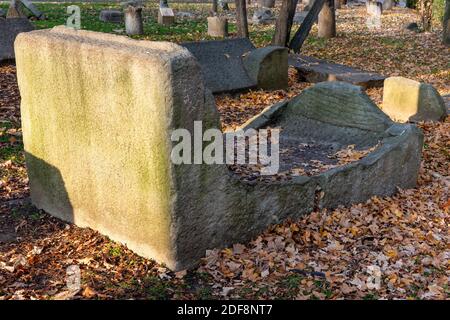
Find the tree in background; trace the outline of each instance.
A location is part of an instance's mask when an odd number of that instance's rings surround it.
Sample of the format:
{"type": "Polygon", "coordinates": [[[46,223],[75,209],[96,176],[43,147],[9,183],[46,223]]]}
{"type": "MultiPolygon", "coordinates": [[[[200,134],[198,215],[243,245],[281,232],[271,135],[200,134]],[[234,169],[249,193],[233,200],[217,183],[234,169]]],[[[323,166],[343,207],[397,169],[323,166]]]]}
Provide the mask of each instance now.
{"type": "Polygon", "coordinates": [[[431,31],[432,26],[433,8],[433,0],[420,0],[419,7],[423,29],[425,31],[431,31]]]}
{"type": "Polygon", "coordinates": [[[247,15],[246,0],[235,0],[236,10],[236,15],[238,34],[239,37],[244,37],[248,38],[249,36],[247,17],[247,15]]]}
{"type": "Polygon", "coordinates": [[[272,39],[272,45],[283,46],[287,46],[290,39],[290,35],[292,27],[293,20],[296,10],[298,0],[283,0],[279,16],[276,22],[275,29],[275,33],[272,39]]]}
{"type": "Polygon", "coordinates": [[[326,0],[319,14],[318,23],[318,36],[322,38],[331,38],[336,36],[336,26],[335,11],[335,7],[334,0],[326,0]]]}
{"type": "Polygon", "coordinates": [[[450,46],[450,0],[446,0],[445,5],[443,21],[443,43],[447,45],[448,46],[450,46]]]}

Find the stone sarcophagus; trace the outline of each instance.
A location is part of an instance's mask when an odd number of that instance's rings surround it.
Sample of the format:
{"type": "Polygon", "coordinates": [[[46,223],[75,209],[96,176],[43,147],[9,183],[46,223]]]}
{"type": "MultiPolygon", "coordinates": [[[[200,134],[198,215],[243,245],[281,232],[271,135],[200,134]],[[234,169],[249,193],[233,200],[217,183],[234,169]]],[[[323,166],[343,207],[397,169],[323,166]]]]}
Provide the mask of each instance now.
{"type": "Polygon", "coordinates": [[[287,181],[243,181],[234,175],[226,164],[174,164],[171,157],[175,144],[171,135],[177,128],[195,136],[195,123],[201,121],[203,130],[220,128],[219,116],[211,92],[206,89],[199,64],[187,49],[172,43],[139,41],[113,35],[57,27],[51,30],[43,30],[20,34],[15,43],[18,79],[22,99],[21,106],[24,143],[32,200],[36,206],[61,219],[94,229],[126,245],[140,255],[165,263],[170,269],[179,270],[194,266],[208,249],[249,240],[267,227],[288,217],[297,218],[316,209],[367,200],[371,195],[382,195],[394,193],[396,187],[414,187],[420,162],[422,137],[415,125],[395,124],[371,102],[360,87],[340,82],[322,83],[306,90],[293,100],[266,111],[246,125],[258,129],[273,125],[282,127],[279,145],[315,141],[320,145],[373,147],[374,151],[361,160],[310,176],[297,176],[287,181]]]}

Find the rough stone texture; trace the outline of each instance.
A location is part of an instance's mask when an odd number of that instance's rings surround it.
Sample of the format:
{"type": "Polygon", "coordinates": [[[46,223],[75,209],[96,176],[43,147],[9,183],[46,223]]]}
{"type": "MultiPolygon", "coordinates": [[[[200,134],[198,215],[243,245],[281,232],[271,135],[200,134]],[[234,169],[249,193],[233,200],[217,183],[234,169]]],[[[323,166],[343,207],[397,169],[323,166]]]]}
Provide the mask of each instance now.
{"type": "Polygon", "coordinates": [[[253,51],[244,57],[244,66],[250,76],[257,84],[258,88],[266,89],[269,90],[284,89],[288,87],[288,51],[286,47],[268,46],[269,47],[260,48],[253,51]]]}
{"type": "Polygon", "coordinates": [[[214,37],[219,37],[224,38],[228,36],[228,19],[224,17],[220,17],[214,16],[216,17],[209,17],[207,18],[208,26],[208,35],[214,37]]]}
{"type": "Polygon", "coordinates": [[[124,19],[124,13],[118,10],[102,10],[100,13],[99,17],[100,21],[114,23],[122,23],[124,19]]]}
{"type": "Polygon", "coordinates": [[[248,38],[242,38],[238,39],[232,39],[212,41],[191,42],[181,44],[185,47],[194,55],[199,62],[201,66],[206,85],[213,93],[231,91],[252,88],[256,86],[256,82],[250,78],[245,69],[243,64],[242,57],[255,49],[255,48],[248,38]]]}
{"type": "Polygon", "coordinates": [[[325,81],[342,81],[368,88],[375,87],[382,87],[385,77],[379,74],[361,70],[340,64],[330,63],[326,61],[302,55],[290,54],[289,57],[289,64],[297,69],[299,74],[300,80],[313,83],[325,81]]]}
{"type": "Polygon", "coordinates": [[[271,10],[267,8],[259,8],[261,9],[256,9],[252,17],[252,23],[255,24],[268,24],[272,23],[275,19],[275,18],[271,10]]]}
{"type": "Polygon", "coordinates": [[[9,19],[0,18],[0,61],[13,59],[15,58],[14,51],[14,41],[17,35],[22,32],[26,32],[30,31],[34,29],[33,25],[25,18],[7,18],[9,19]]]}
{"type": "Polygon", "coordinates": [[[159,8],[158,13],[158,23],[162,25],[170,25],[174,23],[175,22],[175,18],[173,10],[170,8],[159,8]]]}
{"type": "Polygon", "coordinates": [[[272,8],[276,7],[275,6],[275,0],[258,0],[258,2],[257,2],[259,7],[272,8]]]}
{"type": "Polygon", "coordinates": [[[303,23],[304,20],[309,12],[310,11],[299,11],[301,12],[296,12],[293,18],[293,23],[295,24],[299,24],[303,23]]]}
{"type": "Polygon", "coordinates": [[[446,117],[447,113],[446,107],[444,101],[434,87],[429,84],[419,82],[409,79],[401,77],[391,77],[384,80],[383,101],[383,111],[390,116],[393,120],[401,122],[414,121],[421,121],[432,120],[437,121],[442,120],[446,117]]]}
{"type": "Polygon", "coordinates": [[[128,35],[139,35],[143,34],[143,28],[142,7],[136,2],[129,2],[125,6],[124,10],[125,22],[125,30],[128,35]]]}
{"type": "MultiPolygon", "coordinates": [[[[323,82],[305,90],[298,96],[293,99],[278,112],[274,112],[270,118],[267,113],[261,116],[265,120],[260,122],[262,127],[266,126],[283,128],[280,138],[280,149],[283,149],[283,140],[297,139],[299,143],[312,141],[316,143],[335,144],[341,147],[351,144],[355,144],[357,148],[367,148],[375,145],[380,142],[380,146],[363,159],[344,166],[332,169],[313,177],[299,177],[307,186],[310,182],[317,192],[324,191],[324,197],[316,201],[315,205],[320,208],[331,207],[364,201],[373,195],[388,195],[396,192],[396,187],[410,188],[415,186],[420,165],[421,150],[423,141],[423,135],[417,127],[411,124],[398,124],[389,119],[370,99],[361,87],[342,82],[323,82]]],[[[252,123],[259,122],[256,116],[252,123]]],[[[251,127],[257,129],[258,125],[251,127]]]]}
{"type": "Polygon", "coordinates": [[[393,0],[384,0],[382,4],[382,10],[391,10],[393,7],[395,3],[395,1],[393,0]]]}
{"type": "Polygon", "coordinates": [[[443,98],[445,105],[446,103],[447,113],[448,114],[450,114],[450,93],[449,95],[445,95],[441,97],[443,98]]]}
{"type": "Polygon", "coordinates": [[[408,23],[405,27],[405,29],[410,31],[419,32],[420,30],[420,29],[417,23],[415,22],[410,22],[412,23],[408,23]]]}
{"type": "Polygon", "coordinates": [[[62,219],[93,228],[126,245],[137,253],[164,263],[173,270],[181,270],[195,265],[208,249],[247,241],[271,224],[280,222],[289,217],[295,219],[316,209],[367,200],[370,196],[392,194],[397,187],[407,188],[415,185],[420,161],[421,134],[413,124],[395,124],[374,105],[359,87],[337,82],[322,83],[304,91],[285,106],[266,110],[263,116],[283,128],[282,135],[286,138],[332,141],[341,144],[355,143],[359,146],[374,145],[381,139],[382,145],[362,160],[312,177],[300,176],[286,182],[266,183],[245,183],[233,176],[225,165],[174,165],[170,160],[171,148],[176,144],[169,139],[173,129],[185,128],[192,134],[194,120],[203,120],[203,130],[220,127],[219,118],[212,95],[204,86],[199,64],[186,49],[171,43],[138,41],[114,35],[58,28],[19,34],[16,43],[18,81],[22,99],[21,104],[23,135],[32,201],[38,207],[62,219]],[[324,191],[323,198],[317,197],[319,191],[324,191]]]}

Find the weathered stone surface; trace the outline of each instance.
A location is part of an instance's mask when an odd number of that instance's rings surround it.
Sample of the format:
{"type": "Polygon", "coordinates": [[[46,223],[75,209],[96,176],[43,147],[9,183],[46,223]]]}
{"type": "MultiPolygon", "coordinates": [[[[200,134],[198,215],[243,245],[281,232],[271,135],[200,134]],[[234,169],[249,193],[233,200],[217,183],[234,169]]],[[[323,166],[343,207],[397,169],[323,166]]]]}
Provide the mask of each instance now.
{"type": "Polygon", "coordinates": [[[259,7],[271,8],[275,7],[275,0],[258,0],[258,2],[257,2],[259,7]]]}
{"type": "MultiPolygon", "coordinates": [[[[143,42],[103,33],[70,30],[62,27],[20,34],[16,41],[18,81],[22,99],[21,106],[25,149],[32,201],[36,206],[64,220],[95,229],[126,245],[139,254],[166,263],[170,268],[177,269],[187,266],[204,254],[205,242],[211,238],[214,227],[208,225],[213,219],[208,211],[202,211],[202,190],[207,190],[209,177],[213,177],[208,166],[174,167],[170,161],[171,143],[170,136],[172,129],[181,127],[192,130],[193,120],[203,120],[203,127],[219,127],[217,112],[211,95],[206,93],[198,64],[186,49],[168,42],[143,42]]],[[[221,241],[222,235],[218,234],[215,244],[221,241]]]]}
{"type": "Polygon", "coordinates": [[[295,24],[299,24],[303,23],[304,20],[309,12],[310,11],[299,11],[301,12],[296,12],[293,19],[293,23],[295,24]]]}
{"type": "MultiPolygon", "coordinates": [[[[332,169],[313,177],[308,177],[308,184],[302,176],[300,180],[306,184],[300,188],[308,189],[307,185],[311,184],[317,188],[316,192],[324,191],[324,196],[314,204],[321,208],[365,201],[373,195],[388,195],[396,192],[396,187],[409,188],[416,186],[423,141],[423,135],[416,126],[409,124],[398,124],[393,122],[370,100],[361,87],[342,82],[323,82],[305,90],[298,96],[293,99],[278,112],[273,113],[271,117],[266,114],[260,116],[264,118],[262,122],[255,116],[253,123],[262,123],[261,128],[267,125],[283,128],[280,138],[280,150],[283,149],[283,141],[297,140],[299,144],[313,142],[321,144],[335,144],[342,147],[351,144],[355,144],[357,148],[366,148],[380,143],[380,146],[363,159],[344,166],[332,169]]],[[[308,198],[303,205],[309,207],[314,201],[308,198]]],[[[260,127],[256,126],[250,126],[256,129],[260,127]]]]}
{"type": "Polygon", "coordinates": [[[290,54],[289,57],[289,64],[297,69],[299,74],[300,80],[313,83],[325,81],[342,81],[368,88],[375,87],[382,87],[385,76],[375,73],[366,71],[343,65],[334,63],[330,63],[326,61],[302,55],[290,54]]]}
{"type": "Polygon", "coordinates": [[[158,23],[162,25],[170,25],[174,23],[175,22],[175,18],[174,13],[172,9],[167,7],[168,8],[159,8],[158,13],[158,23]]]}
{"type": "Polygon", "coordinates": [[[228,36],[228,19],[224,17],[219,17],[215,16],[213,17],[209,17],[207,18],[208,26],[208,35],[214,37],[219,37],[224,38],[228,36]]]}
{"type": "Polygon", "coordinates": [[[213,41],[206,41],[185,43],[181,44],[188,49],[196,58],[200,63],[205,81],[205,83],[213,93],[246,89],[251,88],[256,86],[257,82],[250,78],[245,69],[242,61],[243,55],[247,54],[255,49],[252,43],[245,37],[240,39],[232,39],[213,41]]]}
{"type": "Polygon", "coordinates": [[[406,29],[410,31],[419,32],[420,30],[420,29],[417,23],[415,22],[411,22],[413,23],[409,23],[405,26],[405,30],[406,29]]]}
{"type": "Polygon", "coordinates": [[[287,88],[288,84],[288,50],[284,47],[269,46],[267,47],[261,48],[251,51],[244,59],[244,66],[250,76],[257,84],[259,88],[270,90],[283,89],[287,88]]]}
{"type": "Polygon", "coordinates": [[[450,114],[450,93],[449,95],[445,95],[441,97],[443,98],[445,105],[446,103],[447,113],[448,114],[450,114]]]}
{"type": "Polygon", "coordinates": [[[122,23],[123,21],[124,16],[123,12],[122,12],[118,10],[103,10],[100,12],[99,19],[104,22],[118,23],[122,23]]]}
{"type": "Polygon", "coordinates": [[[274,22],[275,18],[271,10],[267,8],[262,8],[255,10],[255,11],[252,17],[252,23],[257,24],[269,24],[273,22],[274,22]]]}
{"type": "Polygon", "coordinates": [[[0,8],[0,18],[2,18],[6,17],[6,11],[0,8]]]}
{"type": "Polygon", "coordinates": [[[419,82],[409,79],[401,77],[391,77],[384,80],[383,101],[382,110],[394,120],[399,122],[432,120],[437,121],[444,119],[447,113],[444,101],[434,87],[429,84],[419,82]]]}
{"type": "Polygon", "coordinates": [[[181,270],[195,265],[208,249],[247,241],[270,225],[288,218],[296,219],[316,208],[330,207],[368,200],[369,196],[392,194],[398,187],[407,188],[415,185],[420,161],[421,133],[412,124],[395,124],[364,96],[361,88],[338,82],[321,83],[307,90],[284,106],[265,110],[263,116],[282,129],[282,139],[333,141],[339,145],[373,146],[381,140],[381,146],[361,160],[312,177],[301,176],[279,183],[245,183],[230,174],[226,165],[174,165],[170,160],[171,149],[176,143],[171,141],[172,129],[185,128],[192,135],[194,121],[203,120],[203,130],[221,127],[212,94],[205,88],[198,63],[186,49],[171,43],[139,41],[108,34],[59,28],[19,34],[16,43],[18,81],[21,94],[22,127],[32,202],[38,207],[62,219],[93,228],[126,245],[139,254],[164,263],[173,270],[181,270]],[[321,190],[324,197],[316,197],[321,190]]]}
{"type": "Polygon", "coordinates": [[[13,59],[15,58],[14,51],[14,41],[17,35],[22,32],[26,32],[30,31],[34,29],[33,25],[25,18],[7,18],[9,19],[0,18],[0,61],[13,59]]]}

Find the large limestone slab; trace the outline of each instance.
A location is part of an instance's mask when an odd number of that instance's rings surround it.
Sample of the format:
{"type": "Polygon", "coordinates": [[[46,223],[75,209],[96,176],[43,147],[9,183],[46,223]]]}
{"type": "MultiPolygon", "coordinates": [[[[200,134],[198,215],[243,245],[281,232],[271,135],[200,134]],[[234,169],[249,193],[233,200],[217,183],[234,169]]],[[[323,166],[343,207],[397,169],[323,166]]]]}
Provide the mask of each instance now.
{"type": "Polygon", "coordinates": [[[34,29],[33,25],[25,18],[10,18],[6,19],[0,18],[0,61],[6,60],[10,60],[15,58],[14,51],[14,42],[18,34],[22,32],[26,32],[30,31],[34,29]]]}
{"type": "Polygon", "coordinates": [[[344,146],[351,143],[360,147],[380,145],[364,159],[330,170],[316,176],[299,176],[289,181],[248,183],[237,179],[224,164],[173,164],[169,156],[176,143],[171,140],[172,130],[182,128],[194,135],[194,121],[202,121],[203,130],[220,127],[219,118],[212,94],[205,86],[199,63],[187,49],[171,43],[139,41],[115,35],[60,28],[19,34],[15,44],[18,81],[22,99],[21,104],[23,136],[32,202],[38,207],[61,219],[98,230],[113,239],[124,243],[138,254],[164,263],[174,271],[194,266],[207,250],[249,240],[270,225],[291,218],[295,219],[317,208],[333,207],[367,200],[370,196],[392,194],[397,187],[406,188],[415,186],[420,160],[422,137],[417,128],[410,124],[395,124],[370,101],[360,87],[338,82],[322,83],[304,91],[295,99],[264,111],[264,121],[253,120],[250,127],[273,125],[283,128],[281,142],[293,139],[299,143],[305,139],[344,146]]]}
{"type": "Polygon", "coordinates": [[[192,130],[193,120],[204,120],[204,127],[218,125],[218,115],[212,104],[212,96],[206,95],[199,67],[193,56],[184,48],[168,42],[144,42],[108,34],[60,28],[20,34],[15,42],[18,79],[21,96],[22,125],[32,201],[38,207],[64,220],[95,229],[126,245],[137,253],[164,263],[174,269],[185,267],[204,253],[205,242],[191,232],[202,233],[201,222],[209,212],[202,212],[195,207],[208,187],[202,174],[210,170],[201,166],[175,167],[170,163],[171,142],[170,137],[171,129],[181,127],[192,130]],[[197,222],[196,229],[182,226],[190,221],[197,222]]]}
{"type": "Polygon", "coordinates": [[[340,64],[332,63],[319,59],[307,56],[295,54],[289,54],[289,64],[297,69],[301,80],[313,83],[325,81],[341,81],[350,83],[356,85],[362,86],[366,88],[377,87],[382,87],[385,77],[379,74],[358,69],[340,64]]]}
{"type": "Polygon", "coordinates": [[[424,121],[431,120],[436,121],[443,120],[447,114],[445,103],[443,99],[432,85],[401,77],[391,77],[384,80],[383,103],[382,107],[383,111],[396,121],[402,122],[413,121],[424,121]]]}
{"type": "Polygon", "coordinates": [[[212,41],[205,41],[185,43],[181,44],[185,47],[192,53],[199,62],[201,66],[206,86],[214,93],[246,89],[255,87],[257,84],[247,73],[244,67],[243,61],[243,57],[255,49],[254,45],[246,38],[232,39],[212,41]]]}

